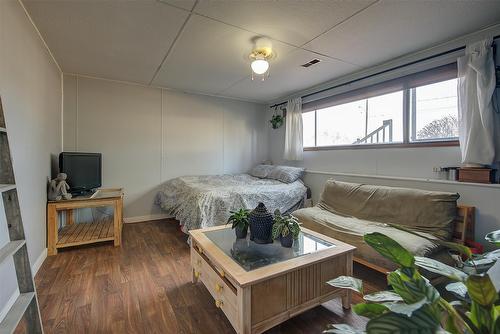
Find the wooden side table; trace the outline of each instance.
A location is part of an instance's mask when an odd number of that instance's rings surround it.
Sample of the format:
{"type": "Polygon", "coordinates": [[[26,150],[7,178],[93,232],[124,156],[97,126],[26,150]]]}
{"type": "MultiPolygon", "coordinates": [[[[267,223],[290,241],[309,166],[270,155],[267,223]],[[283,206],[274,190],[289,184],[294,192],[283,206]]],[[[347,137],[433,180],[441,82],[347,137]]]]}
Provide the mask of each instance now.
{"type": "Polygon", "coordinates": [[[95,193],[90,196],[75,197],[70,200],[54,201],[49,201],[47,205],[47,233],[48,255],[56,255],[58,249],[68,247],[106,241],[114,241],[114,246],[117,247],[121,245],[121,235],[123,219],[123,188],[113,188],[111,189],[98,189],[95,193]],[[114,208],[113,218],[96,219],[89,223],[74,223],[73,209],[85,208],[106,207],[110,206],[114,208]],[[65,211],[66,217],[66,224],[60,230],[58,226],[58,211],[65,211]]]}

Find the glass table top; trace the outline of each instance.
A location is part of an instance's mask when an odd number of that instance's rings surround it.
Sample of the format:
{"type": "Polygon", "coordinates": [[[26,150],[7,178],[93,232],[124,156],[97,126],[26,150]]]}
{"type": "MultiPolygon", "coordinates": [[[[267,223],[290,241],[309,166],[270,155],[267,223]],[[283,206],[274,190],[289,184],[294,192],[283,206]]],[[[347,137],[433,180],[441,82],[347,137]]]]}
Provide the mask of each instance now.
{"type": "Polygon", "coordinates": [[[299,235],[298,240],[294,240],[292,248],[288,248],[282,247],[279,239],[269,244],[258,244],[250,240],[249,233],[246,239],[237,239],[235,235],[235,231],[228,227],[227,228],[203,232],[206,236],[209,239],[221,250],[247,271],[250,271],[268,265],[285,261],[335,246],[335,245],[327,241],[318,238],[310,234],[301,231],[299,235]]]}

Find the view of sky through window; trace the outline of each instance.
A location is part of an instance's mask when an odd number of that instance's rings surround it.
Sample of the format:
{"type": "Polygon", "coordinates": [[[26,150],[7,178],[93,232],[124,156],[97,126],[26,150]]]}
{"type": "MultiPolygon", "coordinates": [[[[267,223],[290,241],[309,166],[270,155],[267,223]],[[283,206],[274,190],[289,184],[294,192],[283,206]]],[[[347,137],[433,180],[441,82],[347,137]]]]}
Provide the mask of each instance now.
{"type": "MultiPolygon", "coordinates": [[[[392,143],[400,143],[404,141],[404,132],[403,115],[405,111],[403,98],[406,91],[395,92],[303,113],[304,147],[346,145],[354,145],[392,143]]],[[[457,117],[458,113],[457,104],[457,78],[406,90],[410,98],[410,103],[408,111],[409,127],[408,132],[410,141],[427,141],[453,139],[458,136],[457,117]]]]}

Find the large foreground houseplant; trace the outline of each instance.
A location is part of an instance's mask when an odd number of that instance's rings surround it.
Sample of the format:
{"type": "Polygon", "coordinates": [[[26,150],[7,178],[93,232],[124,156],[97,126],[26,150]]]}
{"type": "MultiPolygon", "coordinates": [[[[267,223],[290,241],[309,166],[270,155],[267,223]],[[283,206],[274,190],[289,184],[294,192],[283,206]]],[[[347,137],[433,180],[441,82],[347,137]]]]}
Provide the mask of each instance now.
{"type": "MultiPolygon", "coordinates": [[[[335,287],[351,289],[362,295],[365,302],[353,306],[354,313],[370,318],[366,326],[366,333],[471,333],[500,334],[500,311],[498,291],[492,279],[499,280],[500,277],[491,277],[487,274],[476,274],[468,275],[457,269],[432,259],[414,256],[394,240],[380,233],[371,233],[364,236],[364,241],[383,256],[399,265],[399,269],[389,273],[387,279],[391,290],[364,295],[362,281],[353,277],[341,276],[327,283],[335,287]],[[459,300],[450,302],[444,299],[435,287],[424,277],[420,273],[418,268],[422,268],[430,272],[446,276],[455,282],[446,285],[446,289],[454,294],[459,300]]],[[[365,333],[344,324],[333,324],[324,333],[349,334],[365,333]]],[[[496,231],[487,235],[486,239],[499,246],[500,238],[500,232],[496,231]]],[[[464,255],[470,256],[470,250],[466,247],[455,244],[447,243],[449,247],[460,250],[464,255]]]]}

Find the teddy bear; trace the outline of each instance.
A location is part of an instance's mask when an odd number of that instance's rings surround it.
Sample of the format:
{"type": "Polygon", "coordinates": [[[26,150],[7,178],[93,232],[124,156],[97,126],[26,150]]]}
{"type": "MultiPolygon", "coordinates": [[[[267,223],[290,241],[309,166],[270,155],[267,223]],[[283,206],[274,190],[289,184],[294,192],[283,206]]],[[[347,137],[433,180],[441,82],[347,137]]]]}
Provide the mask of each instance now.
{"type": "Polygon", "coordinates": [[[48,199],[52,201],[68,200],[72,198],[72,195],[67,191],[71,188],[66,181],[68,175],[64,173],[59,173],[56,178],[50,181],[48,195],[48,199]]]}

